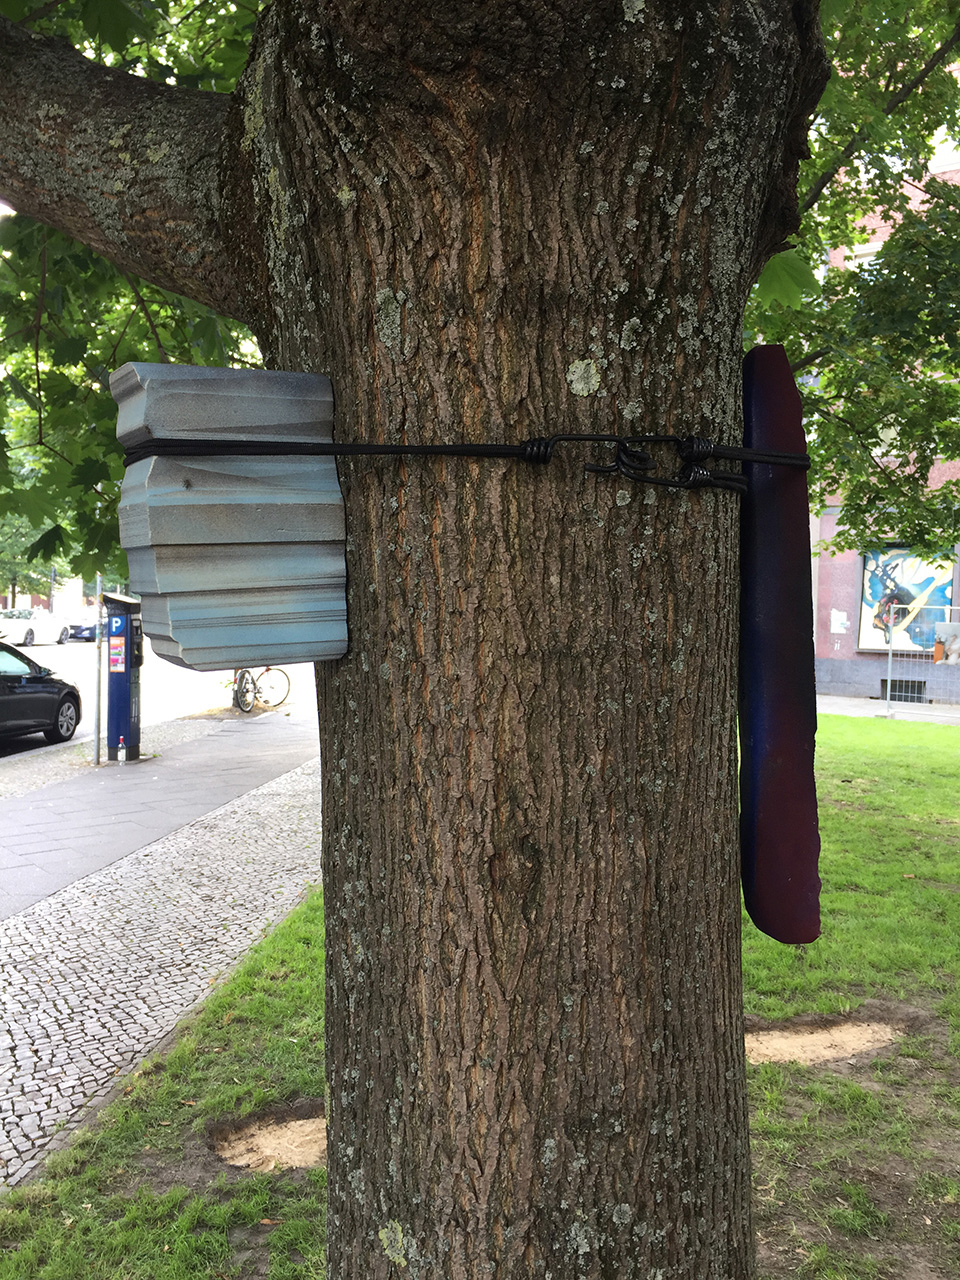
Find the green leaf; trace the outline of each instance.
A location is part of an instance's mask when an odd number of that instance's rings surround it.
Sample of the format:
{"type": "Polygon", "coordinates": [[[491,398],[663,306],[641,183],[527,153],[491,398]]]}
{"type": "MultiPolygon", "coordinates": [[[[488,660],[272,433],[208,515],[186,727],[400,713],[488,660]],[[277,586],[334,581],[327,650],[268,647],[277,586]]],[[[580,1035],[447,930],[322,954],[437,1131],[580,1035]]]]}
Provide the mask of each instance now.
{"type": "Polygon", "coordinates": [[[56,520],[58,515],[57,503],[41,491],[38,485],[19,488],[4,498],[4,510],[21,514],[35,529],[46,520],[56,520]]]}
{"type": "Polygon", "coordinates": [[[821,25],[825,33],[832,33],[842,26],[843,21],[849,10],[849,0],[821,0],[820,7],[820,13],[821,25]]]}
{"type": "Polygon", "coordinates": [[[67,544],[67,534],[61,525],[56,524],[45,531],[31,544],[27,547],[24,554],[28,561],[38,560],[45,561],[53,559],[67,544]]]}
{"type": "Polygon", "coordinates": [[[39,409],[39,401],[36,395],[32,392],[12,373],[7,373],[6,381],[19,399],[23,400],[28,406],[35,410],[39,409]]]}
{"type": "Polygon", "coordinates": [[[88,344],[86,338],[81,336],[63,337],[55,344],[52,354],[52,362],[56,365],[75,365],[81,361],[86,352],[88,344]]]}
{"type": "Polygon", "coordinates": [[[20,21],[34,8],[39,6],[39,0],[34,3],[29,0],[0,0],[0,14],[16,22],[20,21]]]}
{"type": "Polygon", "coordinates": [[[86,0],[82,11],[81,20],[86,31],[93,39],[101,39],[116,52],[122,52],[128,45],[132,36],[145,36],[149,34],[149,28],[140,17],[121,0],[86,0]]]}
{"type": "Polygon", "coordinates": [[[795,310],[803,306],[805,299],[820,294],[821,286],[812,268],[796,249],[791,249],[776,255],[767,262],[755,286],[757,303],[764,308],[776,303],[795,310]]]}
{"type": "Polygon", "coordinates": [[[104,460],[98,457],[88,456],[73,468],[71,479],[71,484],[84,489],[91,489],[99,485],[108,478],[108,470],[104,460]]]}

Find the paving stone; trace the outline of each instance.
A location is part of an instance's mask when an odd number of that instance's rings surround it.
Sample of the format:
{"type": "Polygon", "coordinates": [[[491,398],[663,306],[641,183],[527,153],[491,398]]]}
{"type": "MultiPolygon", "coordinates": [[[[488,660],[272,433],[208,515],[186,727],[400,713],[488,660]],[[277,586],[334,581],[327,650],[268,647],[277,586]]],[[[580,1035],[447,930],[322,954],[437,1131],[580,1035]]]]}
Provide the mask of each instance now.
{"type": "Polygon", "coordinates": [[[320,879],[319,762],[314,759],[136,851],[110,863],[0,922],[0,1119],[2,1174],[9,1186],[21,1182],[34,1167],[46,1143],[61,1124],[77,1122],[85,1102],[114,1083],[120,1073],[137,1064],[228,969],[320,879]]]}

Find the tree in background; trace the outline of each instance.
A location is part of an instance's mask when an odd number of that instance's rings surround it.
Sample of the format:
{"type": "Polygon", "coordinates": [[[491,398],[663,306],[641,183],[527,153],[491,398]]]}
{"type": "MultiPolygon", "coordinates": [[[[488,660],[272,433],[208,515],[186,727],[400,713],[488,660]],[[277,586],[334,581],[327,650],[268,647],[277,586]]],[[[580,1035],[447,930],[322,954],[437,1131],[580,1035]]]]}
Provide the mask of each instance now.
{"type": "MultiPolygon", "coordinates": [[[[116,416],[107,381],[110,372],[128,360],[241,366],[258,355],[247,328],[213,311],[207,298],[197,300],[138,277],[129,262],[121,268],[78,241],[23,216],[0,219],[0,510],[24,516],[40,531],[40,553],[64,552],[73,571],[91,579],[98,570],[123,581],[128,571],[119,543],[116,510],[123,467],[115,435],[116,416]]],[[[214,2],[128,5],[121,0],[98,0],[37,6],[29,0],[0,0],[0,11],[22,30],[63,36],[92,60],[185,88],[230,92],[244,67],[257,7],[214,2]]]]}
{"type": "Polygon", "coordinates": [[[36,546],[37,533],[22,516],[8,515],[0,516],[0,594],[11,594],[10,606],[17,604],[15,597],[37,594],[49,595],[51,583],[51,568],[62,570],[63,564],[46,565],[38,558],[36,546]]]}
{"type": "MultiPolygon", "coordinates": [[[[340,460],[347,516],[350,654],[319,669],[328,1003],[330,1274],[340,1280],[545,1279],[748,1280],[754,1275],[740,989],[735,707],[738,499],[728,491],[674,492],[583,469],[607,456],[585,447],[540,468],[489,460],[340,460]]],[[[11,394],[22,404],[52,371],[64,405],[126,355],[124,324],[147,326],[157,357],[185,358],[201,305],[249,325],[269,366],[331,374],[342,441],[513,441],[560,432],[693,434],[740,440],[743,306],[761,266],[797,226],[796,170],[827,67],[811,1],[722,5],[652,0],[410,4],[403,0],[276,1],[258,19],[249,60],[232,94],[184,86],[185,65],[223,47],[213,4],[130,38],[133,10],[91,0],[19,24],[0,18],[0,190],[17,208],[109,257],[128,283],[109,341],[53,355],[50,256],[70,249],[38,231],[47,276],[31,276],[21,321],[43,313],[11,394]],[[64,30],[89,56],[32,31],[64,30]]],[[[57,447],[71,468],[100,451],[86,442],[114,409],[95,389],[57,447]]]]}
{"type": "Polygon", "coordinates": [[[932,491],[927,487],[930,468],[937,459],[960,459],[960,190],[927,177],[937,138],[960,136],[960,83],[954,70],[960,57],[960,22],[953,4],[845,4],[831,0],[821,7],[828,51],[837,69],[820,102],[811,132],[812,154],[801,168],[800,189],[803,220],[795,249],[771,260],[748,308],[748,329],[765,340],[785,343],[796,371],[804,377],[805,412],[813,459],[812,488],[814,499],[840,501],[839,528],[833,548],[861,550],[892,538],[934,558],[951,551],[960,538],[956,515],[960,484],[953,480],[932,491]],[[878,219],[894,228],[878,254],[866,267],[824,270],[830,250],[868,241],[878,219]]]}

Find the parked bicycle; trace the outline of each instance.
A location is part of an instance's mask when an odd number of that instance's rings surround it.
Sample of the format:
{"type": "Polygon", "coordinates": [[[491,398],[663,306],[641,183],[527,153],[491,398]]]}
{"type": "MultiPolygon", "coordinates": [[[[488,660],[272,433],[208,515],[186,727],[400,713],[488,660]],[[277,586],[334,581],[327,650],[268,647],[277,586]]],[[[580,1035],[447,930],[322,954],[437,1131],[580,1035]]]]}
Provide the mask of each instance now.
{"type": "Polygon", "coordinates": [[[233,691],[233,702],[242,712],[251,712],[257,702],[268,708],[279,707],[286,699],[290,690],[290,678],[283,669],[267,666],[257,674],[246,668],[236,670],[234,674],[233,691]]]}

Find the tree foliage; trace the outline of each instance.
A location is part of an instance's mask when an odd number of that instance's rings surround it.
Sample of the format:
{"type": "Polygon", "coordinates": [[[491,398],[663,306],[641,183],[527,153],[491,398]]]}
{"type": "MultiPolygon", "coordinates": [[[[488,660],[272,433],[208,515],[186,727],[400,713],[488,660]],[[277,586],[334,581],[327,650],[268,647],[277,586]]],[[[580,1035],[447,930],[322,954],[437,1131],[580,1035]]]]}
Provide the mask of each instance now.
{"type": "MultiPolygon", "coordinates": [[[[116,509],[123,469],[115,434],[116,408],[109,392],[108,375],[126,360],[224,366],[243,364],[257,355],[247,330],[203,306],[132,277],[72,240],[29,219],[18,215],[0,221],[0,515],[16,513],[37,530],[27,555],[44,558],[62,551],[73,570],[89,578],[98,570],[125,579],[124,557],[118,543],[116,509]]],[[[89,58],[145,76],[187,87],[229,91],[244,66],[256,8],[223,3],[126,5],[122,0],[92,0],[37,7],[18,0],[2,0],[0,12],[40,33],[66,36],[89,58]]]]}
{"type": "Polygon", "coordinates": [[[949,552],[960,539],[956,513],[960,487],[956,479],[928,488],[928,476],[938,460],[960,457],[960,297],[956,284],[960,267],[960,190],[941,183],[927,183],[932,197],[922,212],[907,211],[873,260],[859,270],[828,272],[818,307],[797,312],[795,332],[812,356],[804,399],[816,431],[811,446],[816,461],[815,490],[823,504],[840,494],[843,522],[835,548],[861,549],[881,544],[891,536],[934,559],[949,552]]]}
{"type": "MultiPolygon", "coordinates": [[[[820,105],[800,183],[804,223],[795,246],[771,260],[757,287],[747,317],[747,339],[785,343],[794,366],[805,373],[813,494],[822,503],[838,493],[842,504],[840,545],[859,547],[889,536],[928,553],[956,542],[954,485],[928,492],[928,467],[935,458],[960,458],[956,344],[947,339],[956,310],[956,202],[952,193],[925,183],[931,199],[914,208],[940,130],[960,134],[960,87],[949,66],[960,56],[960,22],[944,0],[877,5],[876,0],[825,0],[821,12],[834,74],[820,105]],[[874,213],[898,229],[867,271],[824,268],[830,249],[867,239],[863,219],[874,213]]],[[[63,548],[77,572],[122,571],[115,516],[122,466],[114,435],[115,409],[106,384],[109,372],[127,360],[230,365],[254,358],[256,351],[244,329],[199,305],[132,278],[66,238],[19,216],[0,220],[0,423],[0,512],[19,512],[36,525],[44,547],[63,548]]],[[[220,1],[78,0],[36,6],[29,0],[0,0],[0,12],[40,33],[64,35],[89,58],[167,83],[228,92],[244,67],[257,8],[220,1]]]]}
{"type": "Polygon", "coordinates": [[[960,55],[960,28],[955,7],[941,3],[877,5],[865,0],[850,5],[827,0],[821,14],[835,73],[821,101],[811,134],[811,155],[801,171],[802,228],[794,248],[769,262],[748,308],[748,335],[785,344],[796,371],[802,375],[813,468],[812,493],[821,506],[840,501],[840,529],[833,548],[860,549],[890,538],[928,554],[942,554],[960,539],[954,513],[959,493],[955,481],[931,491],[927,480],[935,460],[960,458],[960,351],[956,337],[960,315],[960,202],[956,188],[926,177],[938,138],[960,134],[960,84],[951,68],[960,55]],[[878,222],[894,228],[877,255],[864,266],[828,264],[829,251],[861,244],[878,236],[878,222]]]}
{"type": "MultiPolygon", "coordinates": [[[[51,578],[50,567],[41,562],[48,559],[37,545],[37,532],[24,516],[13,514],[0,516],[0,594],[7,594],[15,585],[17,597],[38,594],[48,595],[51,578]]],[[[55,557],[51,566],[59,572],[63,569],[63,561],[55,557]]]]}

